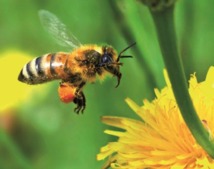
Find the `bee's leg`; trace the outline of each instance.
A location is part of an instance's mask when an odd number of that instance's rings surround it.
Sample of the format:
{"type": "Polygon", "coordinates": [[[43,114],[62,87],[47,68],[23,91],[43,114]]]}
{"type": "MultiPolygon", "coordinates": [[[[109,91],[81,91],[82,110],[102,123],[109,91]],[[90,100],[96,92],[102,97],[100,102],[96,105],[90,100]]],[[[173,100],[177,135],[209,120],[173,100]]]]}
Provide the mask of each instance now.
{"type": "Polygon", "coordinates": [[[75,95],[74,103],[78,105],[77,106],[74,110],[78,115],[80,110],[81,110],[82,114],[86,106],[85,102],[86,104],[86,99],[82,91],[81,91],[83,87],[86,83],[87,82],[82,81],[84,82],[81,82],[79,86],[78,86],[76,90],[75,95]]]}
{"type": "Polygon", "coordinates": [[[96,67],[96,72],[99,74],[97,75],[102,75],[103,71],[100,67],[96,67]]]}
{"type": "Polygon", "coordinates": [[[74,110],[78,115],[81,110],[82,114],[86,106],[85,102],[86,104],[86,100],[84,95],[82,91],[78,93],[80,94],[76,95],[78,96],[74,98],[74,103],[78,105],[77,106],[74,110]]]}

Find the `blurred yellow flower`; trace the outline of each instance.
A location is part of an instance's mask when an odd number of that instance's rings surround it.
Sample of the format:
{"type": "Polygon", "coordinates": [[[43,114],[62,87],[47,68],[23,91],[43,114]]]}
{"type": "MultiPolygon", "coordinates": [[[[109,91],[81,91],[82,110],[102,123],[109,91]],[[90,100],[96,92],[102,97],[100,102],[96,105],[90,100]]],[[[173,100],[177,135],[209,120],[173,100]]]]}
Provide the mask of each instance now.
{"type": "Polygon", "coordinates": [[[22,101],[27,99],[32,93],[45,88],[43,85],[38,85],[32,86],[22,83],[17,80],[19,73],[24,65],[33,58],[32,56],[23,52],[18,51],[14,50],[8,50],[8,51],[0,53],[0,70],[1,74],[0,93],[0,114],[4,112],[8,109],[14,108],[16,106],[22,101]]]}
{"type": "MultiPolygon", "coordinates": [[[[197,144],[181,116],[173,94],[169,80],[165,71],[164,73],[167,85],[167,86],[160,91],[155,89],[156,98],[151,103],[147,100],[143,100],[143,106],[139,106],[130,99],[126,99],[126,101],[129,105],[142,120],[136,120],[128,118],[107,116],[102,118],[103,122],[109,125],[120,128],[126,131],[121,131],[105,130],[105,133],[115,136],[119,138],[117,142],[111,142],[101,148],[101,152],[97,155],[97,159],[100,160],[110,157],[104,168],[110,167],[120,169],[143,169],[147,168],[154,169],[206,169],[210,169],[214,168],[214,160],[210,158],[206,152],[197,144]]],[[[198,114],[204,125],[210,134],[210,139],[213,140],[214,126],[214,67],[210,67],[205,81],[198,83],[195,74],[191,76],[189,83],[189,91],[198,114]]]]}

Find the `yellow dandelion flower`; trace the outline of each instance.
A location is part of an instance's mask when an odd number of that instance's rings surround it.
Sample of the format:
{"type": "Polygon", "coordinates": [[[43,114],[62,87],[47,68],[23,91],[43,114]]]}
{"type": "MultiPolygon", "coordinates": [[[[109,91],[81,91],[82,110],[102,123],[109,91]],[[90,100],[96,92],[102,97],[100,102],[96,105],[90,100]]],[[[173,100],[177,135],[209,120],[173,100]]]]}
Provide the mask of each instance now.
{"type": "Polygon", "coordinates": [[[32,59],[33,57],[26,53],[15,50],[9,50],[0,54],[0,70],[1,74],[0,93],[1,94],[0,101],[0,114],[5,112],[9,109],[11,109],[15,107],[20,103],[29,98],[32,94],[33,93],[40,91],[42,93],[46,86],[38,85],[33,86],[27,85],[18,81],[18,77],[19,73],[24,65],[32,59]]]}
{"type": "MultiPolygon", "coordinates": [[[[97,159],[100,160],[110,157],[104,168],[110,167],[120,169],[143,169],[147,168],[152,169],[200,169],[204,168],[209,169],[214,168],[214,160],[210,158],[206,152],[197,143],[185,123],[181,115],[173,94],[166,72],[164,73],[167,84],[167,86],[160,91],[155,89],[156,98],[151,103],[147,100],[143,100],[143,106],[139,106],[130,99],[126,99],[127,103],[142,120],[135,120],[130,118],[106,116],[102,118],[103,122],[109,125],[120,128],[126,131],[120,131],[106,130],[105,133],[115,136],[119,138],[117,142],[111,142],[101,148],[101,152],[97,155],[97,159]]],[[[198,114],[204,125],[205,129],[207,129],[210,134],[210,139],[213,140],[214,126],[214,78],[214,67],[210,67],[205,81],[198,83],[195,74],[192,75],[189,82],[189,91],[198,114]]]]}

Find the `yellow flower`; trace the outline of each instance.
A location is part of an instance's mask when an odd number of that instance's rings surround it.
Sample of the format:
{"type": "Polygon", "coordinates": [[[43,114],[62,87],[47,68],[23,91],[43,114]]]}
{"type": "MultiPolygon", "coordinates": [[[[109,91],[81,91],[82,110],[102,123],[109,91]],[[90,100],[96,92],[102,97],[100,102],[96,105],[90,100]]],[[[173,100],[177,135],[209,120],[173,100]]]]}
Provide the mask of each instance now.
{"type": "MultiPolygon", "coordinates": [[[[101,148],[101,152],[97,155],[97,159],[101,160],[109,156],[109,159],[104,168],[110,167],[120,169],[143,169],[147,168],[152,169],[200,169],[210,169],[214,168],[214,160],[210,158],[206,152],[198,145],[181,116],[172,91],[166,72],[164,72],[165,78],[168,85],[160,91],[155,89],[156,98],[151,102],[147,100],[143,100],[143,106],[139,106],[130,99],[126,99],[126,101],[129,105],[142,120],[135,120],[130,118],[106,116],[102,118],[103,122],[109,125],[120,128],[126,131],[120,131],[106,130],[105,133],[115,136],[119,138],[117,142],[111,142],[101,148]]],[[[191,76],[189,83],[189,91],[198,114],[203,123],[205,128],[209,132],[211,141],[213,141],[214,125],[214,67],[210,67],[205,81],[198,83],[195,74],[191,76]]]]}
{"type": "Polygon", "coordinates": [[[1,97],[0,98],[0,114],[5,112],[9,109],[13,109],[15,107],[24,100],[26,101],[27,98],[31,97],[32,93],[38,91],[42,93],[42,91],[41,90],[45,88],[43,85],[38,85],[32,86],[22,83],[18,81],[18,77],[19,73],[24,65],[33,58],[33,57],[23,52],[18,51],[14,50],[9,50],[0,54],[0,70],[1,74],[0,93],[1,97]]]}

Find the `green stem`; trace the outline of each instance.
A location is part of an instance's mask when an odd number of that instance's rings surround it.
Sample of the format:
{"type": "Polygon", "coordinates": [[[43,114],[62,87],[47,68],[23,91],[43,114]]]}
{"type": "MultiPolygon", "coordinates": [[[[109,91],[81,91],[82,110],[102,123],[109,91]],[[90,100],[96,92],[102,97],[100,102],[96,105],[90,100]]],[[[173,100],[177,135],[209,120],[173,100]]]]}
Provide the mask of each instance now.
{"type": "Polygon", "coordinates": [[[15,144],[12,140],[4,130],[0,128],[0,144],[1,144],[7,149],[17,162],[18,166],[24,169],[32,169],[32,168],[29,164],[27,160],[20,151],[15,145],[15,144]]]}
{"type": "Polygon", "coordinates": [[[164,60],[172,86],[173,92],[182,115],[186,123],[196,140],[204,149],[212,157],[214,157],[214,145],[209,139],[209,135],[207,131],[202,124],[195,110],[189,94],[188,89],[187,82],[184,73],[181,60],[179,56],[176,41],[174,21],[174,5],[162,11],[156,12],[151,11],[156,28],[159,42],[164,60]]]}

